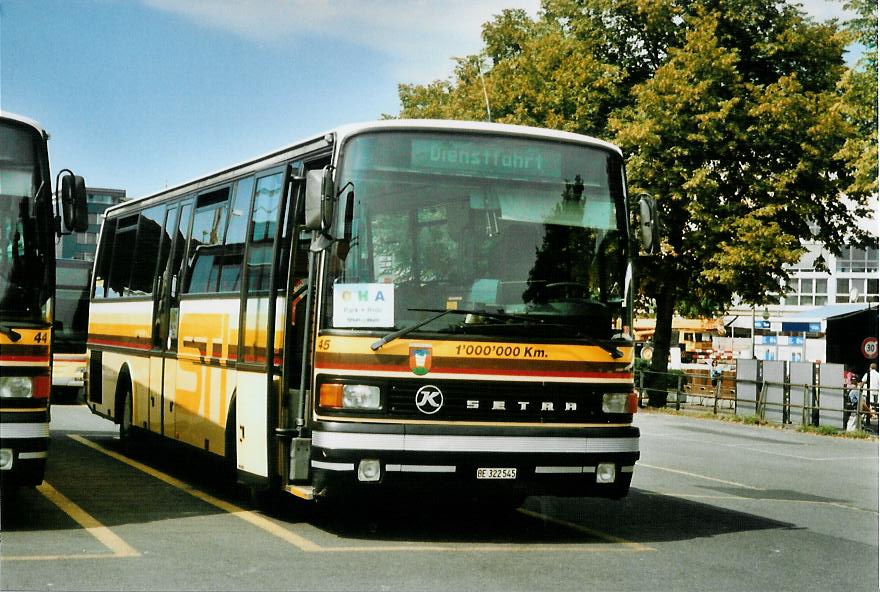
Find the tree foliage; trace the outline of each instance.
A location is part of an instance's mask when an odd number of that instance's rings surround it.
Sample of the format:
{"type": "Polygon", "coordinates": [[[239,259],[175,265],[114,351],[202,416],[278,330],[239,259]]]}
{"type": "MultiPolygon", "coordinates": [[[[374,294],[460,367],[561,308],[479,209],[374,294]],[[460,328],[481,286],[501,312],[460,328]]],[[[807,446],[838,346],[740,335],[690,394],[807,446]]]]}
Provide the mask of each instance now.
{"type": "Polygon", "coordinates": [[[836,156],[848,162],[853,172],[853,182],[846,190],[851,193],[877,193],[878,173],[878,85],[877,30],[878,23],[877,4],[876,0],[851,0],[844,5],[858,15],[846,25],[855,42],[865,49],[856,67],[846,72],[839,85],[842,93],[841,113],[856,132],[848,139],[836,156]]]}
{"type": "Polygon", "coordinates": [[[735,293],[749,303],[766,304],[776,297],[788,278],[786,269],[803,255],[802,240],[819,240],[835,253],[849,240],[864,240],[853,220],[868,215],[868,198],[877,191],[877,135],[876,4],[869,0],[849,0],[860,17],[843,29],[836,21],[815,22],[797,6],[774,0],[545,0],[536,19],[519,10],[505,11],[483,27],[484,51],[479,55],[458,59],[453,78],[424,85],[401,85],[401,116],[480,120],[487,118],[487,98],[493,120],[585,133],[614,141],[625,150],[631,195],[645,190],[657,197],[663,223],[661,254],[643,269],[645,293],[656,301],[655,371],[665,371],[673,311],[710,314],[726,310],[735,293]],[[844,47],[856,37],[869,51],[856,69],[844,65],[844,47]]]}

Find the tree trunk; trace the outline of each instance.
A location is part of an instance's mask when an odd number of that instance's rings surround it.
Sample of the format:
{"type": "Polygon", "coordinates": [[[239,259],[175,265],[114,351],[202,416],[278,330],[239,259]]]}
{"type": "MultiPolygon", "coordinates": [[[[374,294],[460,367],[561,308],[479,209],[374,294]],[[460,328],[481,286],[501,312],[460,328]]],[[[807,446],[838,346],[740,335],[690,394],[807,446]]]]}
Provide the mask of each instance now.
{"type": "Polygon", "coordinates": [[[654,350],[649,373],[645,377],[645,384],[648,391],[648,404],[652,407],[665,407],[667,398],[667,378],[668,364],[672,331],[672,319],[676,302],[675,287],[669,282],[663,282],[656,295],[656,322],[653,342],[654,350]]]}

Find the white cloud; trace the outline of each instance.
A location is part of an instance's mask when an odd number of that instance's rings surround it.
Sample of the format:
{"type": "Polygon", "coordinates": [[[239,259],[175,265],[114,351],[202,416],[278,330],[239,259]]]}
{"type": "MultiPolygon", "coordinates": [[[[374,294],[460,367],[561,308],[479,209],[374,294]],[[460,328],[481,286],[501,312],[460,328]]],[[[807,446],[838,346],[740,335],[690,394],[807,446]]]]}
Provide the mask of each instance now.
{"type": "MultiPolygon", "coordinates": [[[[331,41],[346,40],[389,55],[396,76],[404,81],[421,83],[450,76],[453,65],[450,58],[479,52],[481,45],[481,26],[506,8],[523,8],[533,17],[541,6],[539,0],[142,0],[154,8],[178,14],[201,24],[230,31],[254,40],[276,43],[306,35],[326,38],[331,41]]],[[[802,5],[807,13],[820,20],[844,15],[842,3],[835,0],[805,0],[802,5]]]]}
{"type": "Polygon", "coordinates": [[[237,1],[205,0],[143,0],[149,6],[184,16],[202,24],[228,30],[251,39],[276,43],[303,35],[325,37],[332,41],[346,40],[386,54],[391,58],[397,75],[408,81],[421,82],[448,77],[454,67],[449,58],[478,52],[481,47],[481,26],[506,8],[522,8],[534,16],[540,5],[540,0],[317,0],[243,0],[237,1]]]}

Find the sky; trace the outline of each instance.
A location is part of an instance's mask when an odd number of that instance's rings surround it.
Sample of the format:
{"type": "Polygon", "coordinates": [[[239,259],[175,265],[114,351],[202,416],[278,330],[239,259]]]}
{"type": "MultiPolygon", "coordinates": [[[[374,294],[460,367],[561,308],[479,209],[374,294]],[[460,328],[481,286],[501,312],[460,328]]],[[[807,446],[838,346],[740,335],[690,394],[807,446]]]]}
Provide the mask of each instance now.
{"type": "MultiPolygon", "coordinates": [[[[454,67],[453,58],[479,52],[481,25],[506,8],[522,8],[536,15],[541,0],[0,0],[0,109],[38,120],[49,133],[52,171],[68,168],[85,177],[88,186],[125,189],[129,197],[148,195],[344,124],[371,120],[400,113],[397,86],[448,78],[454,67]]],[[[833,0],[806,0],[803,5],[808,14],[819,20],[844,16],[841,3],[833,0]]]]}

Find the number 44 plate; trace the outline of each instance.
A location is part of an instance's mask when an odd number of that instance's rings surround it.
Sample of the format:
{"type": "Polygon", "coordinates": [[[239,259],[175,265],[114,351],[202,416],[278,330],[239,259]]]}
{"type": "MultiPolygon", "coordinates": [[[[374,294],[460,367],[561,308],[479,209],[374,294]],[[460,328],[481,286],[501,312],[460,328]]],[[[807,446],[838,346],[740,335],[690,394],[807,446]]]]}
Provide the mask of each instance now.
{"type": "Polygon", "coordinates": [[[477,468],[477,479],[516,479],[517,475],[517,468],[477,468]]]}

